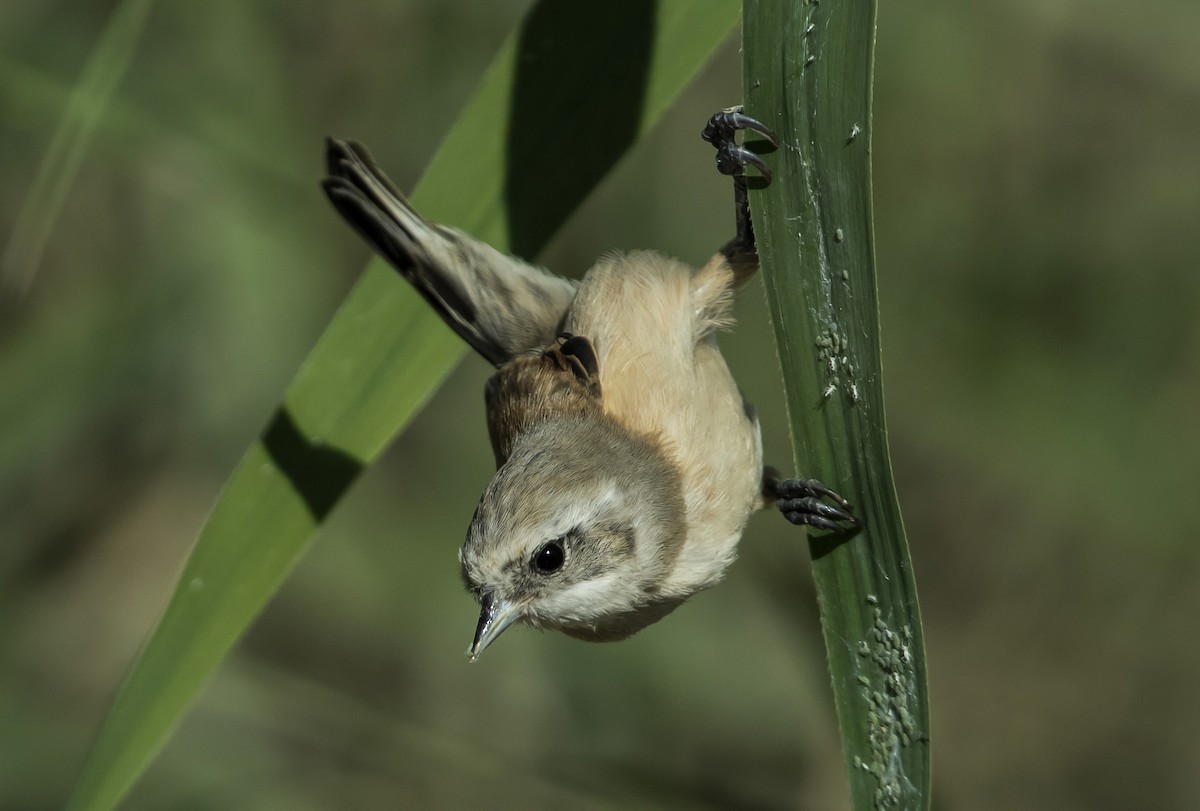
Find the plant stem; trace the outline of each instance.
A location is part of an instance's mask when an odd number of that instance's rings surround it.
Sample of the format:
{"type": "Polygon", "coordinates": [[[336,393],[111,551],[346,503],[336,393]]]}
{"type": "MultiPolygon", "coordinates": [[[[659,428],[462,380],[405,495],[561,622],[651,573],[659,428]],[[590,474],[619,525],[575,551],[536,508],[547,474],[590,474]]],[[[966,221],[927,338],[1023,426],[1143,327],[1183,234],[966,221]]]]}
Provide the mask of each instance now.
{"type": "Polygon", "coordinates": [[[746,0],[743,23],[746,112],[774,129],[782,144],[772,153],[765,144],[755,144],[773,170],[774,183],[750,192],[765,287],[782,365],[798,472],[818,478],[852,502],[863,528],[848,535],[815,532],[810,538],[814,576],[854,808],[928,808],[930,793],[928,698],[923,641],[914,579],[891,472],[884,419],[874,262],[870,164],[871,104],[876,7],[875,0],[810,0],[806,3],[746,0]]]}

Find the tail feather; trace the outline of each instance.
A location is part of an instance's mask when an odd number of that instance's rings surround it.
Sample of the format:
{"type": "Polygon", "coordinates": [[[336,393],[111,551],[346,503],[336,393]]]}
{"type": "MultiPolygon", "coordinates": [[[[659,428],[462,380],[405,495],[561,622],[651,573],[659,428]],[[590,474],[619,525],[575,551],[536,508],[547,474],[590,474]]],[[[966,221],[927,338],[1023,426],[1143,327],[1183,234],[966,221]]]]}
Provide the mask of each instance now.
{"type": "Polygon", "coordinates": [[[326,157],[329,176],[321,183],[334,207],[361,236],[399,271],[469,345],[497,367],[514,356],[552,344],[575,293],[575,284],[502,253],[458,231],[432,223],[418,214],[360,144],[328,139],[326,157]]]}

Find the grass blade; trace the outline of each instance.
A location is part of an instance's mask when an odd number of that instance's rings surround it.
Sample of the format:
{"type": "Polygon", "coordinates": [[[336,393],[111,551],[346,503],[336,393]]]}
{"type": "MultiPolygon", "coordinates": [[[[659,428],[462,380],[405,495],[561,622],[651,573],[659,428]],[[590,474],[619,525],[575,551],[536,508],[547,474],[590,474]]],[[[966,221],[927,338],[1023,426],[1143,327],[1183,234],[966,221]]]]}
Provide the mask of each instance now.
{"type": "Polygon", "coordinates": [[[783,145],[768,157],[775,183],[751,194],[766,289],[782,364],[798,470],[821,479],[853,502],[865,528],[850,537],[816,534],[810,541],[817,592],[854,808],[927,808],[930,795],[927,679],[915,583],[893,483],[884,420],[874,262],[870,172],[871,94],[876,11],[875,0],[810,0],[807,4],[746,0],[744,11],[745,98],[748,112],[774,128],[783,145]]]}
{"type": "Polygon", "coordinates": [[[13,227],[8,243],[0,260],[0,282],[18,290],[24,290],[31,284],[60,211],[89,146],[97,124],[125,73],[135,51],[154,0],[122,0],[112,13],[84,68],[80,79],[69,99],[61,120],[13,227]]]}
{"type": "MultiPolygon", "coordinates": [[[[164,614],[124,684],[89,756],[69,806],[74,809],[107,809],[115,806],[145,769],[225,654],[286,576],[317,527],[362,470],[402,428],[462,355],[462,345],[408,286],[380,263],[372,263],[300,370],[268,428],[246,454],[221,495],[164,614]]],[[[413,194],[414,205],[431,218],[461,227],[499,247],[533,255],[635,139],[646,133],[665,108],[736,23],[737,6],[727,0],[693,3],[673,0],[650,4],[632,0],[592,6],[556,0],[537,4],[505,46],[413,194]]]]}

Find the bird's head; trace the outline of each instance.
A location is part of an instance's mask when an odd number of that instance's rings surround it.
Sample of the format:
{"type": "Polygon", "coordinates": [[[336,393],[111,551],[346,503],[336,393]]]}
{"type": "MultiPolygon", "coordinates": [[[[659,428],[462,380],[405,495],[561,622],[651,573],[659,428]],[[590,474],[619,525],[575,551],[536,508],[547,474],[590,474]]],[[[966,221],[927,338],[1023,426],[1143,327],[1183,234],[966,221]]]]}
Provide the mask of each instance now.
{"type": "Polygon", "coordinates": [[[683,600],[661,590],[687,533],[679,474],[656,443],[634,436],[608,419],[548,421],[524,433],[483,494],[459,557],[464,581],[482,607],[470,654],[473,660],[510,625],[517,621],[595,641],[622,639],[662,617],[683,600]]]}

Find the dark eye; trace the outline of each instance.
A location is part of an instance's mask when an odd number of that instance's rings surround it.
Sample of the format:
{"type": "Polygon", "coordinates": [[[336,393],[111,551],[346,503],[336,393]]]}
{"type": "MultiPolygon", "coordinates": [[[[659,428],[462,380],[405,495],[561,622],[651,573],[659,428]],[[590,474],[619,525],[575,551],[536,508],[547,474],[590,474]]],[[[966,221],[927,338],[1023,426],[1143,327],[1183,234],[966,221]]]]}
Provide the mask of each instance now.
{"type": "Polygon", "coordinates": [[[533,566],[539,572],[545,574],[553,573],[561,568],[565,559],[564,549],[559,539],[545,544],[533,555],[533,566]]]}

